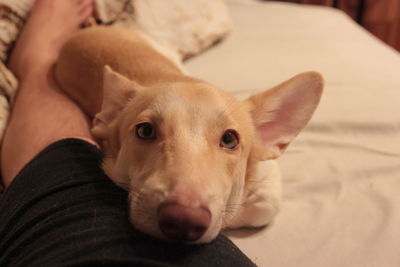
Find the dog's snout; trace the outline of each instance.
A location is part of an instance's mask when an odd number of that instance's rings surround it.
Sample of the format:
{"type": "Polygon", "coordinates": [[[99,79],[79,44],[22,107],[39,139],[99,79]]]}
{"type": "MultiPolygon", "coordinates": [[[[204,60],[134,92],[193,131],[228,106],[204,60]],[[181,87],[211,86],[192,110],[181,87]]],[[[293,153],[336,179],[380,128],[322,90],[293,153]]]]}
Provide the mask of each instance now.
{"type": "Polygon", "coordinates": [[[189,207],[185,206],[175,203],[165,203],[160,206],[158,210],[158,222],[161,232],[168,238],[172,240],[189,241],[195,241],[201,238],[208,228],[210,224],[211,218],[211,214],[208,208],[202,207],[189,207]]]}

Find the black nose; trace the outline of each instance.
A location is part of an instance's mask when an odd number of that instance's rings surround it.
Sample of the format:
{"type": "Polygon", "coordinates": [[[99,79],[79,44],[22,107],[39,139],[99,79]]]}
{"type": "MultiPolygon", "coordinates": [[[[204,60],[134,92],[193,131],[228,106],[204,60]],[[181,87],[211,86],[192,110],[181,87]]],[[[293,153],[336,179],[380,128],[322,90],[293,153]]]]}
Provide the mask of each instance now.
{"type": "Polygon", "coordinates": [[[172,240],[183,241],[195,241],[201,238],[208,228],[210,224],[211,218],[211,214],[208,208],[200,207],[188,207],[175,203],[168,203],[164,204],[161,204],[158,210],[158,221],[161,232],[168,238],[172,240]]]}

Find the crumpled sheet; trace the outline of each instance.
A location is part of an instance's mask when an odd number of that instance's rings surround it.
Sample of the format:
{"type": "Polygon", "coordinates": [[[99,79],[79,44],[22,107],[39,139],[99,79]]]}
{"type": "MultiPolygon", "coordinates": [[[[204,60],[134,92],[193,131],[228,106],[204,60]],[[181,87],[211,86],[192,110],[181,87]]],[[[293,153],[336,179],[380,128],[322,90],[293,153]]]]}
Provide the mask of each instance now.
{"type": "MultiPolygon", "coordinates": [[[[224,0],[198,0],[194,1],[176,0],[96,0],[96,16],[103,24],[123,27],[137,31],[144,35],[162,53],[178,64],[183,60],[196,55],[200,53],[225,37],[231,31],[231,23],[224,0]]],[[[17,92],[18,82],[11,71],[7,69],[6,64],[10,50],[25,22],[34,0],[0,0],[0,143],[2,139],[9,115],[10,107],[17,92]]]]}
{"type": "Polygon", "coordinates": [[[311,70],[321,71],[325,79],[325,87],[321,102],[308,126],[303,130],[279,160],[283,179],[283,200],[281,210],[273,224],[262,230],[243,230],[230,232],[230,237],[258,266],[291,267],[377,267],[400,266],[400,54],[364,30],[341,11],[330,8],[282,3],[271,1],[229,0],[228,4],[234,27],[233,33],[220,45],[186,63],[185,68],[196,77],[210,82],[241,98],[271,87],[300,72],[311,70]]]}

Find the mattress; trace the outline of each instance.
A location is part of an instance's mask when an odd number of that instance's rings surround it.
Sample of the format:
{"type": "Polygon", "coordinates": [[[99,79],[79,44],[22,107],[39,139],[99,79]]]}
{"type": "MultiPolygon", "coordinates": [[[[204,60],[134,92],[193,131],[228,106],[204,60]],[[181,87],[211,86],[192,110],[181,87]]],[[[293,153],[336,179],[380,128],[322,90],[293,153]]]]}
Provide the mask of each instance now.
{"type": "Polygon", "coordinates": [[[235,30],[226,40],[208,51],[186,63],[186,68],[193,76],[201,78],[241,98],[271,87],[303,71],[316,70],[323,74],[325,81],[324,95],[314,117],[279,160],[283,177],[283,199],[281,211],[271,225],[262,229],[246,229],[231,231],[226,233],[258,266],[308,266],[400,266],[400,55],[360,27],[342,12],[332,8],[272,2],[260,2],[249,0],[232,0],[228,2],[235,30]]]}

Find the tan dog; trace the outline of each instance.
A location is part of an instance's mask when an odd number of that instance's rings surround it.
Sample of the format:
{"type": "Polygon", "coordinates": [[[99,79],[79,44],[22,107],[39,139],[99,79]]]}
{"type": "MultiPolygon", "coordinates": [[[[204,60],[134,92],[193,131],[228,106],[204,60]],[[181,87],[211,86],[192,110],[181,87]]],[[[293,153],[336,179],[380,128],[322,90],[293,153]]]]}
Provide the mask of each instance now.
{"type": "Polygon", "coordinates": [[[269,224],[279,209],[281,186],[280,175],[273,160],[281,155],[288,145],[310,119],[319,101],[323,84],[321,76],[314,72],[303,73],[274,88],[241,101],[205,82],[185,75],[174,63],[158,52],[137,34],[125,30],[98,26],[80,31],[63,48],[56,69],[57,80],[66,92],[75,99],[88,114],[94,118],[92,133],[101,140],[105,155],[103,165],[104,172],[117,184],[129,191],[130,219],[134,226],[144,232],[160,238],[190,242],[208,242],[215,238],[222,228],[232,228],[248,226],[255,227],[269,224]],[[257,173],[258,162],[267,160],[267,173],[257,173]]]}

